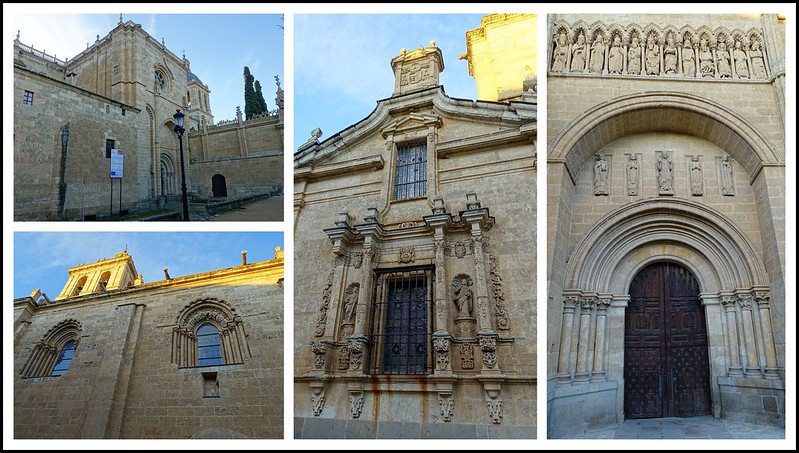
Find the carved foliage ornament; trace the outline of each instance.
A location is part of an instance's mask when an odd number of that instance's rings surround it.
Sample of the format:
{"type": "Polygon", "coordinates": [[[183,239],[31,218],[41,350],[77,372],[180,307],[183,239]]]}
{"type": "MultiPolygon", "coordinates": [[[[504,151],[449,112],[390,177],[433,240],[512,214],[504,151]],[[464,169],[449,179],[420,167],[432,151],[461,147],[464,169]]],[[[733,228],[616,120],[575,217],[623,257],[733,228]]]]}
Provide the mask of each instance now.
{"type": "Polygon", "coordinates": [[[437,337],[433,339],[434,347],[436,354],[436,370],[445,370],[449,368],[449,339],[441,337],[437,337]]]}
{"type": "Polygon", "coordinates": [[[325,328],[327,319],[327,312],[329,308],[333,284],[334,270],[331,270],[328,275],[326,285],[322,294],[322,303],[319,310],[320,312],[315,328],[315,336],[323,336],[325,332],[325,328]]]}

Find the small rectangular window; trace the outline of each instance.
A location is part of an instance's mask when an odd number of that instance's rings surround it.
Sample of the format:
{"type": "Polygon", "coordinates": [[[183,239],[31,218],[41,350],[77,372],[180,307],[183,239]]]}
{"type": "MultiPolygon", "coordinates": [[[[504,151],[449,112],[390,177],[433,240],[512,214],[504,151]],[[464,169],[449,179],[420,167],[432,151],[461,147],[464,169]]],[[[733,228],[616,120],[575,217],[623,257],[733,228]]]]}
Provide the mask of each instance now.
{"type": "Polygon", "coordinates": [[[427,177],[426,173],[427,163],[427,152],[425,143],[397,145],[397,164],[395,188],[395,199],[398,200],[419,197],[427,196],[427,177]]]}
{"type": "Polygon", "coordinates": [[[111,150],[114,149],[115,145],[115,140],[111,139],[106,139],[106,147],[105,145],[106,151],[106,158],[111,158],[111,150]]]}
{"type": "Polygon", "coordinates": [[[33,97],[34,93],[26,90],[23,95],[23,104],[26,105],[32,105],[33,103],[33,97]]]}

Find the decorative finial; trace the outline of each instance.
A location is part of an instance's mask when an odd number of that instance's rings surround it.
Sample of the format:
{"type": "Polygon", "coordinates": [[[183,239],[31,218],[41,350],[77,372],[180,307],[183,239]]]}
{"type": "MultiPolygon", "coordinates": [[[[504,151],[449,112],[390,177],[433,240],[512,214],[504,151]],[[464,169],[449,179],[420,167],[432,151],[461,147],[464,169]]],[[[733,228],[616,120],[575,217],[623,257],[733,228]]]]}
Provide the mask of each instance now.
{"type": "Polygon", "coordinates": [[[20,35],[20,31],[19,29],[16,35],[16,40],[19,41],[20,35]]]}
{"type": "Polygon", "coordinates": [[[162,38],[162,43],[161,41],[162,46],[165,46],[165,41],[163,37],[162,38]]]}
{"type": "Polygon", "coordinates": [[[99,34],[97,34],[96,37],[96,41],[99,41],[99,34]]]}
{"type": "Polygon", "coordinates": [[[281,90],[281,86],[279,76],[277,75],[274,76],[277,85],[277,89],[280,90],[281,90]]]}
{"type": "Polygon", "coordinates": [[[182,49],[182,56],[185,61],[186,58],[185,53],[185,49],[182,49]]]}
{"type": "Polygon", "coordinates": [[[167,267],[163,267],[163,270],[165,275],[165,279],[167,280],[171,280],[171,278],[168,272],[168,268],[167,267]]]}
{"type": "Polygon", "coordinates": [[[436,45],[435,40],[431,40],[429,46],[429,47],[433,48],[431,47],[436,47],[436,45]]]}
{"type": "Polygon", "coordinates": [[[246,250],[242,250],[241,255],[242,255],[241,264],[242,265],[246,265],[247,263],[247,258],[246,260],[247,252],[246,250]]]}
{"type": "Polygon", "coordinates": [[[120,25],[123,24],[123,15],[124,14],[120,13],[119,18],[119,23],[120,25]]]}

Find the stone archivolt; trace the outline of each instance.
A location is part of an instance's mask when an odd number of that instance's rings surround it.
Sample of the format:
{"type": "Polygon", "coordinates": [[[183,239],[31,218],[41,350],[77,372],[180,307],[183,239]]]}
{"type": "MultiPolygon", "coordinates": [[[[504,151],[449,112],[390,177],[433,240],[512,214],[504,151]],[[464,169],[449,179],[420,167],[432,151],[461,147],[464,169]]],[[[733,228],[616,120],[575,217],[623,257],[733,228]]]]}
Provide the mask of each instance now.
{"type": "Polygon", "coordinates": [[[609,24],[598,22],[589,25],[582,21],[571,23],[559,19],[555,23],[550,42],[548,69],[551,75],[581,74],[597,76],[606,75],[619,75],[682,78],[699,78],[747,80],[769,80],[768,50],[764,47],[763,31],[757,28],[729,30],[725,27],[692,26],[686,25],[679,27],[672,25],[609,24]]]}

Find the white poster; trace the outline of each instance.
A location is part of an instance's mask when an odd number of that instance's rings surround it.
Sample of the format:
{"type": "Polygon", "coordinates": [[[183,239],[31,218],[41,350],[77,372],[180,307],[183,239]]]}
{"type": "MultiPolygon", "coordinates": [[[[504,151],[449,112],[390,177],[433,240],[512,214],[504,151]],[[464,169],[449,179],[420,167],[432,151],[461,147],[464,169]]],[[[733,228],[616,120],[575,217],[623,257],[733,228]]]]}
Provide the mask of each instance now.
{"type": "Polygon", "coordinates": [[[110,178],[123,178],[123,150],[119,149],[111,149],[110,178]]]}

